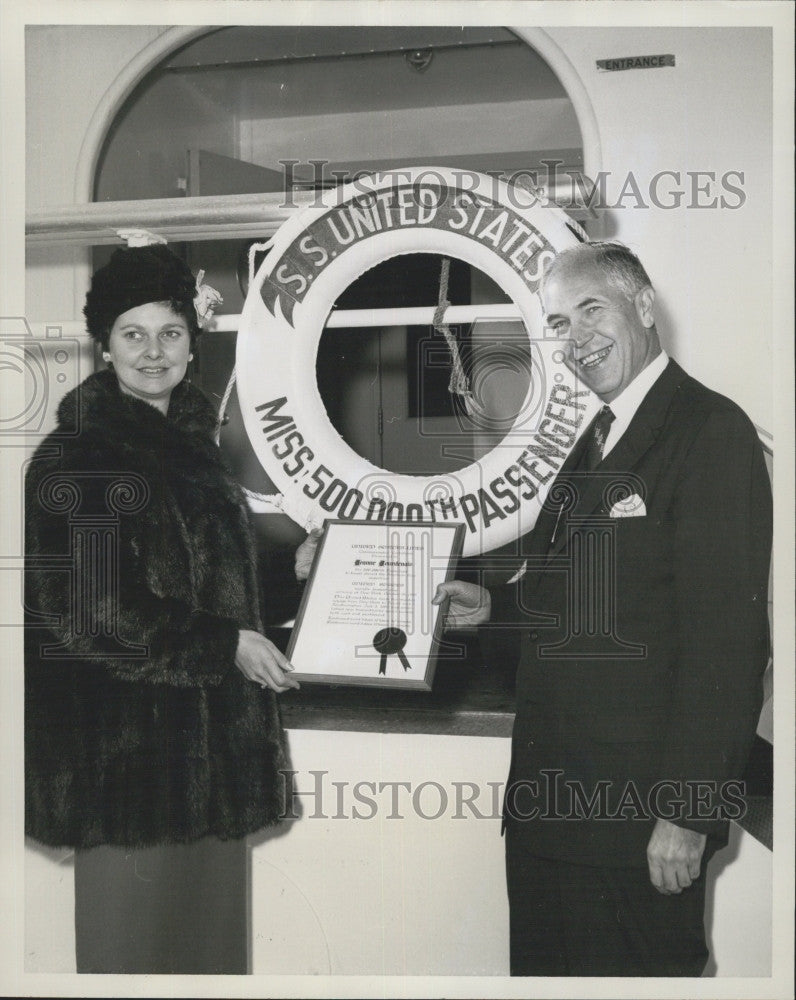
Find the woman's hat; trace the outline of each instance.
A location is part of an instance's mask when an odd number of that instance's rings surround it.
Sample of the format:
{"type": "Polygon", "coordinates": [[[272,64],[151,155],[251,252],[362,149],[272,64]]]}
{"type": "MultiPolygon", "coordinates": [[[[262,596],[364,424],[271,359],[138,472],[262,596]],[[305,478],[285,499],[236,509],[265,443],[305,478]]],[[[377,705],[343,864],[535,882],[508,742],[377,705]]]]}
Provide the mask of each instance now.
{"type": "Polygon", "coordinates": [[[197,294],[197,284],[189,266],[164,245],[157,244],[116,250],[107,264],[95,272],[84,308],[88,333],[106,349],[110,331],[117,317],[131,309],[150,302],[168,302],[173,310],[182,315],[188,325],[192,342],[199,331],[194,301],[197,294]]]}

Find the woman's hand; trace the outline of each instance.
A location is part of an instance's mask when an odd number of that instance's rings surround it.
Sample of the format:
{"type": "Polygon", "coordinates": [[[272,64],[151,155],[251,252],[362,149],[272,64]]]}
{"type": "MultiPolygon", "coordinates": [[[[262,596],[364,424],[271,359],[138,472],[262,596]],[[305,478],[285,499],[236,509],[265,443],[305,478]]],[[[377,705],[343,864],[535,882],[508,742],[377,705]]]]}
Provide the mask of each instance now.
{"type": "Polygon", "coordinates": [[[308,535],[307,539],[300,545],[296,551],[295,558],[295,571],[296,579],[300,581],[308,579],[317,548],[322,535],[322,529],[313,529],[308,535]]]}
{"type": "Polygon", "coordinates": [[[439,606],[449,599],[445,623],[446,629],[483,624],[489,620],[491,613],[491,598],[488,590],[476,584],[453,580],[439,585],[431,603],[439,606]]]}
{"type": "Polygon", "coordinates": [[[234,663],[247,679],[259,684],[263,688],[267,686],[279,694],[291,688],[298,689],[301,685],[288,674],[294,669],[286,658],[271,641],[257,631],[244,629],[239,631],[239,640],[234,663]]]}

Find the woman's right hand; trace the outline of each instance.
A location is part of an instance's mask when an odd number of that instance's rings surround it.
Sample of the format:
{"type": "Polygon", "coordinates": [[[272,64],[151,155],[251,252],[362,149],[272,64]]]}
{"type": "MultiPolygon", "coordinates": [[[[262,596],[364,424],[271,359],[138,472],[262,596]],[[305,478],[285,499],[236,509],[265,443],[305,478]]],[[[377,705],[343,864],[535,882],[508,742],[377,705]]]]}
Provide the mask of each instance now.
{"type": "Polygon", "coordinates": [[[272,642],[260,633],[252,630],[242,629],[239,633],[239,640],[234,663],[247,679],[280,693],[292,689],[299,689],[299,683],[289,675],[294,669],[287,659],[272,642]]]}

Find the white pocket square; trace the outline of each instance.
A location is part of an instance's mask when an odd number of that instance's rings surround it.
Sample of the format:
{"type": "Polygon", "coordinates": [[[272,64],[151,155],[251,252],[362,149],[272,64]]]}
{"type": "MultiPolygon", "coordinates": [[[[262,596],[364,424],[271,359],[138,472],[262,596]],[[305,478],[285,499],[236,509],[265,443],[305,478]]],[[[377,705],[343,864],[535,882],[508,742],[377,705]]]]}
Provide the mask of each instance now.
{"type": "Polygon", "coordinates": [[[506,582],[508,584],[516,583],[526,574],[527,568],[527,558],[519,568],[506,582]]]}
{"type": "Polygon", "coordinates": [[[611,508],[608,515],[613,518],[646,516],[646,507],[641,497],[637,494],[633,494],[628,497],[615,503],[611,508]]]}

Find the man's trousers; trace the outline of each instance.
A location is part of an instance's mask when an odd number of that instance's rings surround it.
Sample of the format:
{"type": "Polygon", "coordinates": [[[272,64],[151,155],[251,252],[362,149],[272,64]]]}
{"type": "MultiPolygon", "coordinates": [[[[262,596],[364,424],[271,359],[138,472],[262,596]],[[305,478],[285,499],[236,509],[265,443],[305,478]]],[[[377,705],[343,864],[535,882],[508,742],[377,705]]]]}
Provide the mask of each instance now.
{"type": "Polygon", "coordinates": [[[703,859],[700,878],[678,895],[662,895],[651,884],[646,864],[631,868],[589,866],[536,857],[522,846],[515,823],[506,824],[506,868],[510,913],[511,976],[701,976],[708,958],[704,927],[705,873],[707,858],[703,859]]]}

